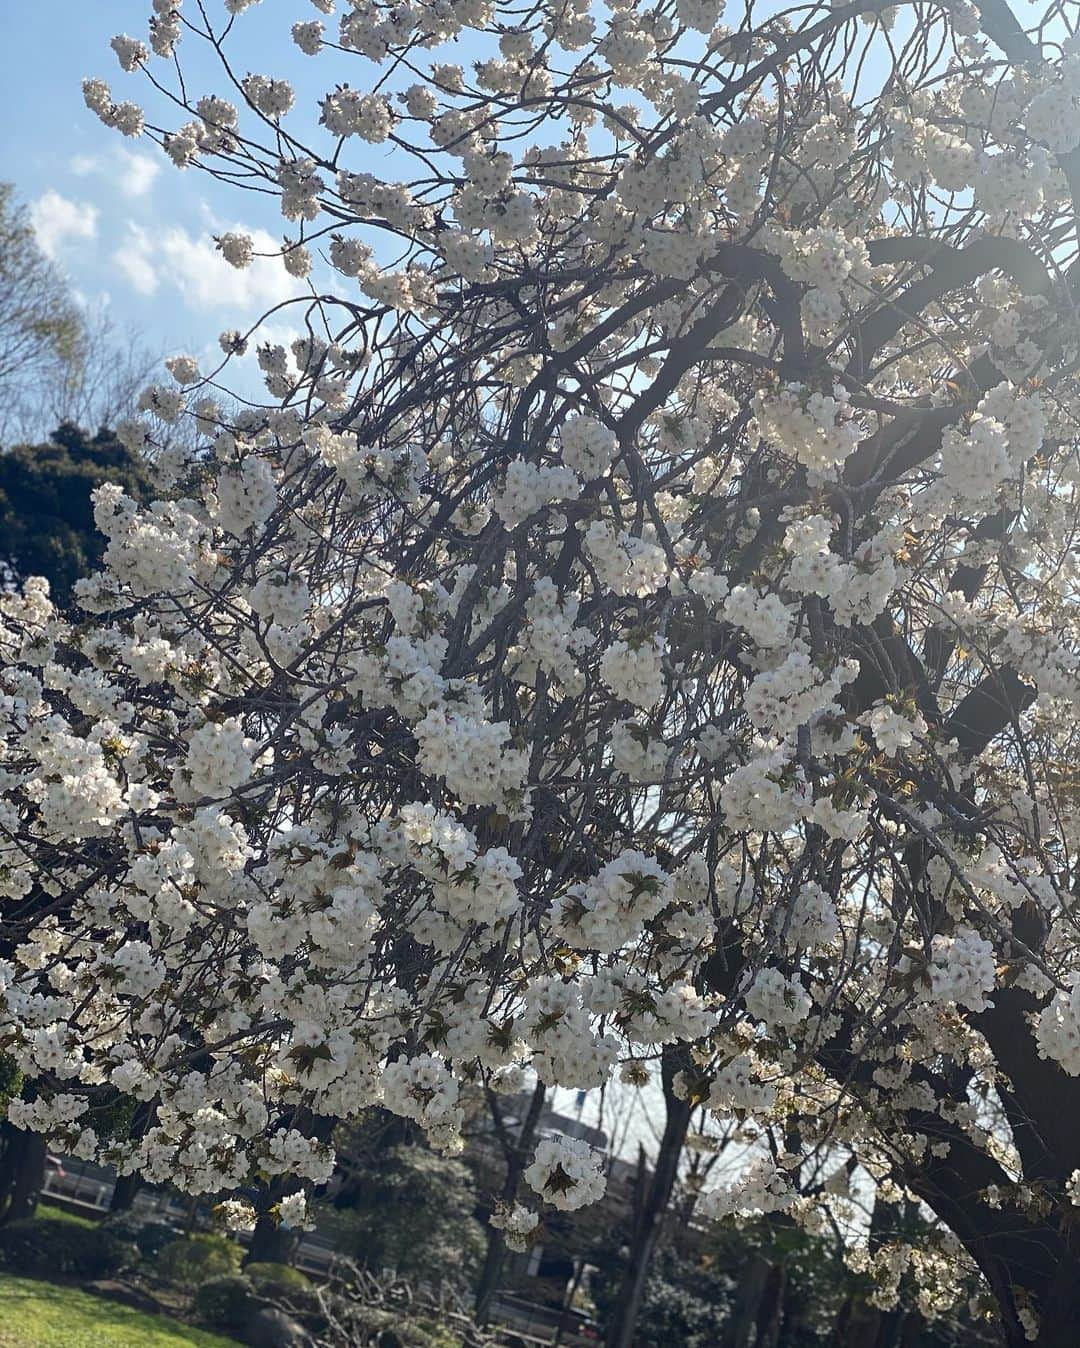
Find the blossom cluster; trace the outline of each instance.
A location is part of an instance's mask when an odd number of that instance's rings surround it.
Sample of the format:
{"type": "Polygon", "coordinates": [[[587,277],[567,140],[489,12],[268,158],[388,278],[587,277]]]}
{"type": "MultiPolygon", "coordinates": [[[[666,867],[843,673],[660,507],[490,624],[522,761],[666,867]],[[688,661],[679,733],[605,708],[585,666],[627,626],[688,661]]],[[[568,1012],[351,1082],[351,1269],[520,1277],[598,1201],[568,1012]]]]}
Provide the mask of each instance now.
{"type": "MultiPolygon", "coordinates": [[[[156,483],[145,503],[107,482],[93,496],[104,559],[64,612],[35,578],[0,593],[0,1050],[24,1076],[8,1117],[91,1159],[225,1197],[258,1177],[288,1177],[300,1187],[279,1219],[301,1223],[303,1196],[333,1171],[322,1124],[379,1105],[454,1151],[473,1089],[512,1092],[526,1081],[593,1092],[677,1061],[680,1098],[741,1129],[754,1162],[703,1204],[716,1215],[782,1211],[805,1223],[845,1197],[838,1181],[804,1202],[799,1166],[846,1147],[879,1185],[961,1142],[998,1166],[1018,1107],[997,1067],[996,1020],[1065,1080],[1080,1074],[1080,946],[1071,916],[1080,821],[1072,773],[1080,682],[1076,568],[1080,335],[1071,288],[1076,232],[1068,185],[1080,75],[1074,42],[1052,60],[985,61],[972,6],[930,6],[880,97],[833,70],[833,53],[884,53],[889,15],[836,4],[724,26],[714,0],[679,0],[673,11],[543,4],[527,15],[500,3],[290,8],[282,46],[321,90],[313,111],[279,69],[167,85],[197,30],[220,55],[243,41],[245,6],[155,1],[147,34],[113,42],[122,78],[146,83],[146,109],[90,78],[85,102],[109,129],[156,142],[177,169],[246,174],[286,223],[281,250],[264,258],[261,228],[236,224],[215,241],[229,267],[279,266],[297,294],[264,324],[219,335],[220,361],[175,355],[120,428],[156,483]],[[762,1131],[780,1123],[806,1157],[760,1158],[762,1131]],[[243,361],[261,395],[232,403],[220,393],[243,361]],[[138,1104],[150,1122],[119,1137],[111,1121],[138,1104]],[[357,73],[349,84],[318,73],[339,59],[357,73]]],[[[572,1138],[542,1137],[524,1179],[545,1204],[573,1210],[604,1194],[603,1158],[572,1138]]],[[[495,1219],[515,1249],[537,1229],[538,1214],[513,1201],[495,1219]]]]}

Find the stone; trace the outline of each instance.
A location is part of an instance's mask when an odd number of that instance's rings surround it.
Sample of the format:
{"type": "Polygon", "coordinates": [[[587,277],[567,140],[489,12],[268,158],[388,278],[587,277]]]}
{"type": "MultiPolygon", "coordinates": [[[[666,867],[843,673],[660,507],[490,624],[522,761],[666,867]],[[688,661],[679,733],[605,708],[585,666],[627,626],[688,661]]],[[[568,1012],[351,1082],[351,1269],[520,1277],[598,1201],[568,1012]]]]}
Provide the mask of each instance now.
{"type": "Polygon", "coordinates": [[[252,1318],[247,1328],[247,1341],[251,1348],[314,1348],[311,1338],[299,1323],[283,1311],[273,1308],[265,1308],[258,1311],[252,1318]]]}

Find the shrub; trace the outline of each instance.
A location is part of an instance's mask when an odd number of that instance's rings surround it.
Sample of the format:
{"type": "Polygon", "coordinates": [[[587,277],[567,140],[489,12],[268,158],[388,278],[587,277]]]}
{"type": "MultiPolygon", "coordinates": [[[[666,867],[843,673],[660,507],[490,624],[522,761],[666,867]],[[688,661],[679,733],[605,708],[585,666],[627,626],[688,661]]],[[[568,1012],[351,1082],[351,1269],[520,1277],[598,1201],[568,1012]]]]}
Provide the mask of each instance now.
{"type": "Polygon", "coordinates": [[[165,1222],[141,1219],[133,1213],[120,1213],[106,1219],[102,1227],[120,1239],[133,1243],[143,1258],[154,1258],[169,1244],[177,1240],[177,1232],[175,1228],[165,1222]]]}
{"type": "Polygon", "coordinates": [[[16,1221],[0,1228],[0,1263],[13,1271],[34,1276],[65,1276],[89,1280],[112,1276],[136,1262],[137,1252],[134,1246],[103,1229],[62,1220],[36,1218],[16,1221]]]}
{"type": "Polygon", "coordinates": [[[177,1239],[176,1228],[164,1222],[151,1221],[143,1224],[135,1237],[135,1243],[144,1258],[156,1258],[164,1248],[177,1239]]]}
{"type": "Polygon", "coordinates": [[[240,1333],[245,1329],[257,1305],[253,1283],[249,1278],[240,1274],[227,1274],[211,1278],[200,1285],[195,1294],[193,1305],[198,1316],[208,1324],[229,1333],[240,1333]]]}
{"type": "Polygon", "coordinates": [[[240,1267],[242,1252],[240,1246],[226,1237],[209,1234],[202,1234],[175,1240],[165,1246],[157,1257],[157,1270],[166,1281],[189,1289],[197,1286],[212,1278],[237,1273],[240,1267]]]}
{"type": "Polygon", "coordinates": [[[248,1265],[244,1271],[257,1290],[270,1296],[307,1291],[311,1285],[310,1280],[299,1270],[285,1264],[270,1262],[256,1262],[248,1265]]]}

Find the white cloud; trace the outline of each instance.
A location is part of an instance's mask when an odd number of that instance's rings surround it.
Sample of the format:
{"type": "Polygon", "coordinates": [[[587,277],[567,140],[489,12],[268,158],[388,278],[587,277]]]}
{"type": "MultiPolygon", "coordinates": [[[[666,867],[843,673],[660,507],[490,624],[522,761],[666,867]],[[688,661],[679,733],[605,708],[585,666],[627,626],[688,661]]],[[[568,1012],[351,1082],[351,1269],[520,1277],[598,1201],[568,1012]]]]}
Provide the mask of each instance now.
{"type": "Polygon", "coordinates": [[[118,154],[120,166],[117,181],[121,191],[128,197],[141,197],[147,195],[161,170],[161,163],[151,155],[118,147],[118,154]]]}
{"type": "Polygon", "coordinates": [[[51,189],[31,203],[30,216],[41,250],[50,258],[56,258],[63,247],[71,240],[95,238],[97,231],[98,209],[88,203],[73,201],[51,189]]]}
{"type": "Polygon", "coordinates": [[[153,295],[158,288],[160,280],[151,255],[152,251],[144,231],[132,227],[130,244],[118,248],[112,255],[112,263],[127,280],[133,288],[143,295],[153,295]]]}
{"type": "Polygon", "coordinates": [[[162,167],[158,158],[146,153],[117,146],[107,155],[77,154],[69,162],[69,169],[77,176],[99,175],[107,178],[110,184],[128,198],[141,198],[149,193],[162,167]]]}
{"type": "MultiPolygon", "coordinates": [[[[175,289],[189,309],[205,312],[219,310],[252,314],[304,293],[302,284],[287,274],[279,257],[258,258],[246,269],[236,270],[220,256],[209,231],[196,236],[179,226],[156,234],[133,224],[126,243],[113,254],[113,263],[135,289],[148,296],[156,293],[163,285],[175,289]]],[[[257,252],[276,252],[280,246],[263,230],[250,231],[257,252]]]]}

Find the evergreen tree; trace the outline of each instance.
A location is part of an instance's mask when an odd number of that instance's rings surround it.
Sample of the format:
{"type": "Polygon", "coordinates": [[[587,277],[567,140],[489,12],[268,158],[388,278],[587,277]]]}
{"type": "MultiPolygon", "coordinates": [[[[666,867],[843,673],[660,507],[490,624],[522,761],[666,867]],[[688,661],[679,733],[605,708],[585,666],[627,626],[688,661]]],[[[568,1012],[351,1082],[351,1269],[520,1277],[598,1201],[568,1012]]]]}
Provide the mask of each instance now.
{"type": "Polygon", "coordinates": [[[110,431],[103,429],[92,435],[71,423],[60,426],[44,445],[18,445],[0,455],[0,558],[18,579],[40,574],[48,580],[54,600],[64,605],[71,600],[75,582],[100,564],[106,541],[95,526],[91,493],[101,481],[114,481],[139,500],[145,497],[147,481],[144,468],[110,431]]]}

